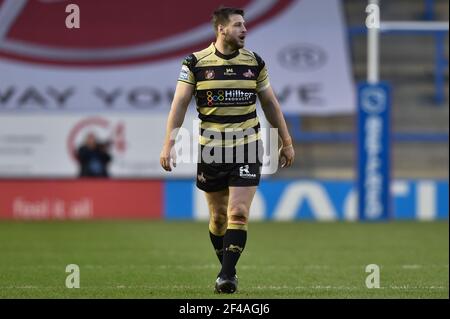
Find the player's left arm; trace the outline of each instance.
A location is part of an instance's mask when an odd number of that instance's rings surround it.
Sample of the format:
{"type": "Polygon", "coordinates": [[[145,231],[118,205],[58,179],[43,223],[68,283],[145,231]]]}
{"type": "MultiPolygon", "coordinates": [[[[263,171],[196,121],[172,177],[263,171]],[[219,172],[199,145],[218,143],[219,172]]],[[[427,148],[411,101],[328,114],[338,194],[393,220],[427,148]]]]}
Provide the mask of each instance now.
{"type": "Polygon", "coordinates": [[[295,154],[294,149],[292,143],[292,139],[290,135],[279,103],[270,85],[269,84],[266,88],[258,92],[258,97],[267,120],[271,125],[273,127],[278,129],[278,134],[282,141],[282,147],[280,151],[280,160],[283,167],[287,167],[291,166],[294,160],[295,154]]]}

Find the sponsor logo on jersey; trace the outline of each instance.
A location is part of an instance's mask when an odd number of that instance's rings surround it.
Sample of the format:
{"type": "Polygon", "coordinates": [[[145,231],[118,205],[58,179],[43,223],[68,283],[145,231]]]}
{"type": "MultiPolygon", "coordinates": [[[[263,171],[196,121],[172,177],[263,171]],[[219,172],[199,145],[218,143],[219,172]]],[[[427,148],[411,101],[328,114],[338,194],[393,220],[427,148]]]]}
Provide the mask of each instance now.
{"type": "Polygon", "coordinates": [[[205,79],[207,80],[211,80],[215,78],[215,74],[214,70],[206,70],[205,73],[205,79]]]}
{"type": "Polygon", "coordinates": [[[224,73],[225,76],[231,76],[236,75],[236,74],[233,69],[234,68],[226,68],[226,71],[224,73]]]}
{"type": "Polygon", "coordinates": [[[255,74],[249,69],[247,69],[249,70],[244,73],[243,74],[244,77],[249,78],[255,77],[255,74]]]}
{"type": "Polygon", "coordinates": [[[251,92],[245,92],[238,89],[232,90],[219,90],[215,95],[213,91],[207,91],[206,93],[207,97],[208,105],[211,106],[215,104],[220,104],[220,102],[228,103],[229,102],[239,102],[243,103],[248,102],[252,99],[255,93],[251,92]]]}
{"type": "Polygon", "coordinates": [[[189,80],[189,74],[190,70],[189,70],[188,66],[184,65],[182,65],[181,70],[179,76],[179,80],[181,80],[185,81],[189,80]]]}

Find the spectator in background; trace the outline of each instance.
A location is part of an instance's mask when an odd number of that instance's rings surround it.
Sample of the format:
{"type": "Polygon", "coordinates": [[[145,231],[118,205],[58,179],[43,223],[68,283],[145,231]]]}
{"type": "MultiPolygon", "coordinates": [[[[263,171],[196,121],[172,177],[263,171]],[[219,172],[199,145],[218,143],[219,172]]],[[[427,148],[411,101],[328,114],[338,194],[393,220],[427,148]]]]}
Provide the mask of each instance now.
{"type": "Polygon", "coordinates": [[[111,142],[100,143],[94,133],[91,132],[87,134],[84,144],[81,145],[77,151],[76,154],[77,159],[80,164],[80,177],[109,177],[108,166],[112,158],[108,151],[109,146],[111,142]]]}

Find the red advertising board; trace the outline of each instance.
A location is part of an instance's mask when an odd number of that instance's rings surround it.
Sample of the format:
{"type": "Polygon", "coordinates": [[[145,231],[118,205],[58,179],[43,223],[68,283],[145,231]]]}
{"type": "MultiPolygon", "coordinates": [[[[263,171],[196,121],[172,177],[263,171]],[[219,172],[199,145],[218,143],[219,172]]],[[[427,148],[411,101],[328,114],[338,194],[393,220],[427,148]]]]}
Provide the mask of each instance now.
{"type": "Polygon", "coordinates": [[[118,180],[97,180],[81,179],[79,180],[0,180],[0,219],[114,219],[118,218],[125,219],[149,219],[160,219],[163,215],[163,182],[144,180],[140,181],[118,180]]]}

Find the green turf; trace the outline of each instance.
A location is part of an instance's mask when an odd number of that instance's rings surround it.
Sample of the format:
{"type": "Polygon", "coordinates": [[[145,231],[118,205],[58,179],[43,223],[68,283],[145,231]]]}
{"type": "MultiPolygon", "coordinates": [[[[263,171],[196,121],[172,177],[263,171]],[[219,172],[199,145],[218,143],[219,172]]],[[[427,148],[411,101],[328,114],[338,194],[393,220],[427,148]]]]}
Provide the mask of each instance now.
{"type": "Polygon", "coordinates": [[[403,222],[363,224],[359,223],[250,223],[247,245],[238,265],[239,292],[231,296],[213,295],[213,285],[219,266],[209,241],[207,223],[138,221],[102,222],[0,222],[0,298],[367,298],[449,298],[449,233],[448,222],[403,222]],[[365,285],[365,267],[368,263],[380,265],[381,289],[368,289],[365,285]],[[64,268],[69,264],[79,264],[81,275],[80,289],[65,288],[66,273],[64,268]]]}

